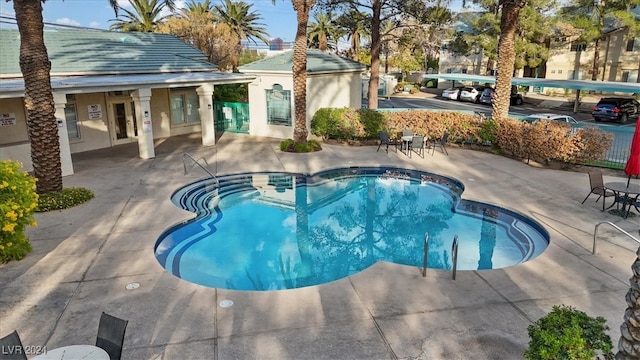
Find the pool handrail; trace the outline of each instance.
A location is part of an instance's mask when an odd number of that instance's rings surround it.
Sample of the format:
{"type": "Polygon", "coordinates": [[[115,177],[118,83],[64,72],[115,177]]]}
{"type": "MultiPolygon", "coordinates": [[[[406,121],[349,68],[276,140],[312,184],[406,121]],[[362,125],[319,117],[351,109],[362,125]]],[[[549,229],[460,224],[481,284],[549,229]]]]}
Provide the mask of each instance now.
{"type": "MultiPolygon", "coordinates": [[[[452,273],[452,280],[456,280],[457,265],[458,251],[458,247],[459,241],[457,233],[454,237],[452,245],[452,262],[453,266],[452,273]]],[[[422,276],[426,278],[426,274],[428,262],[428,249],[429,239],[428,232],[425,232],[425,236],[423,254],[423,261],[422,276]]]]}
{"type": "Polygon", "coordinates": [[[192,169],[194,165],[197,165],[207,173],[209,174],[211,178],[215,179],[216,181],[218,180],[216,176],[208,169],[209,165],[207,161],[204,157],[200,157],[199,159],[195,159],[192,155],[188,153],[184,153],[183,156],[183,163],[184,175],[187,175],[189,171],[187,168],[186,161],[184,161],[188,158],[193,161],[193,165],[191,167],[192,169]],[[206,166],[200,164],[200,160],[204,161],[204,162],[206,166]]]}
{"type": "Polygon", "coordinates": [[[452,246],[452,267],[453,265],[452,278],[454,280],[456,280],[457,265],[458,253],[458,245],[459,241],[458,238],[458,234],[454,235],[454,238],[452,246]]]}
{"type": "Polygon", "coordinates": [[[428,260],[428,241],[429,239],[428,232],[425,232],[424,248],[423,253],[423,263],[422,276],[425,277],[426,277],[427,264],[428,260]]]}
{"type": "MultiPolygon", "coordinates": [[[[625,235],[629,237],[635,241],[640,244],[640,239],[636,238],[632,235],[626,231],[615,224],[609,221],[604,221],[595,225],[593,239],[593,243],[592,254],[595,255],[596,251],[596,246],[597,232],[600,225],[604,224],[608,224],[625,235]]],[[[639,229],[639,233],[640,235],[640,231],[639,229]]]]}

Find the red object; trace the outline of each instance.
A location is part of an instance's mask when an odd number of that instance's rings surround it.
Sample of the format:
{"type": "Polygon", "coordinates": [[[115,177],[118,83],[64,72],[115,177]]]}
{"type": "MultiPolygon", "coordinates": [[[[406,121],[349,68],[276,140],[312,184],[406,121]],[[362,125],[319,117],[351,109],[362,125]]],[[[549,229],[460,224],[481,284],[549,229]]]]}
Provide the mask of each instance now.
{"type": "Polygon", "coordinates": [[[640,121],[637,122],[634,134],[631,145],[630,155],[625,167],[624,171],[629,177],[629,181],[632,176],[636,176],[640,175],[640,121]]]}

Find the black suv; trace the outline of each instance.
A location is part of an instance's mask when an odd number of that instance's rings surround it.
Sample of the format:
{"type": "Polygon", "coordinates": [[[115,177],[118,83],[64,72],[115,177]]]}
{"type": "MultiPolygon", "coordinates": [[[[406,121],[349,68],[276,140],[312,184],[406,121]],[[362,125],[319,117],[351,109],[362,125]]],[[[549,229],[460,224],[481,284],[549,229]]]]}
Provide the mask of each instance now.
{"type": "Polygon", "coordinates": [[[632,98],[604,97],[592,108],[592,115],[596,122],[605,121],[616,121],[623,124],[627,122],[629,118],[640,113],[640,104],[636,99],[632,98]]]}

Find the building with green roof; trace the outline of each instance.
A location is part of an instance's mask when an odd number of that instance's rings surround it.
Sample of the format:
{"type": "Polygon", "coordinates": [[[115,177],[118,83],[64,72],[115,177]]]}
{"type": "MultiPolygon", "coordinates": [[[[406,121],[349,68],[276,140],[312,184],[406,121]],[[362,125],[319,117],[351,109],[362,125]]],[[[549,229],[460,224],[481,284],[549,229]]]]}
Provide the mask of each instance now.
{"type": "MultiPolygon", "coordinates": [[[[249,85],[250,112],[251,124],[250,134],[284,139],[293,137],[294,114],[293,83],[293,51],[287,51],[277,55],[265,58],[238,68],[241,73],[256,77],[249,85]]],[[[362,100],[362,74],[366,69],[366,65],[339,56],[335,54],[313,49],[307,49],[307,84],[306,91],[307,127],[318,109],[326,107],[340,108],[345,107],[360,108],[362,100]]]]}
{"type": "MultiPolygon", "coordinates": [[[[73,174],[71,154],[133,142],[137,142],[141,159],[155,157],[154,139],[190,133],[201,133],[203,145],[215,145],[213,93],[215,85],[250,82],[256,78],[250,75],[219,72],[215,64],[209,63],[205,54],[170,34],[142,33],[128,33],[100,30],[45,28],[44,37],[51,65],[51,79],[59,131],[63,175],[73,174]]],[[[21,161],[27,171],[32,169],[25,110],[23,105],[24,85],[19,65],[20,35],[17,30],[1,29],[0,34],[0,143],[0,159],[11,159],[21,161]]]]}

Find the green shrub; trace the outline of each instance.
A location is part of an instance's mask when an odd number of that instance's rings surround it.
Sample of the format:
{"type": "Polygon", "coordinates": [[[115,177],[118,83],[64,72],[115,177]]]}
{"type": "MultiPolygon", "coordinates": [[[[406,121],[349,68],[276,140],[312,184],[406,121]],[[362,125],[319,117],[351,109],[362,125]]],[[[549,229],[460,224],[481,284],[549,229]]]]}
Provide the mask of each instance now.
{"type": "Polygon", "coordinates": [[[384,130],[385,124],[385,116],[381,113],[376,110],[364,109],[360,111],[360,122],[364,129],[364,138],[371,139],[377,139],[380,131],[384,130]]]}
{"type": "Polygon", "coordinates": [[[36,188],[36,179],[32,177],[26,172],[21,169],[21,164],[10,160],[0,161],[0,262],[7,262],[11,260],[17,260],[21,259],[32,250],[31,244],[25,234],[26,225],[36,226],[33,214],[38,204],[38,194],[35,192],[36,188]]]}
{"type": "Polygon", "coordinates": [[[480,128],[478,132],[478,135],[483,143],[490,142],[495,142],[496,136],[497,123],[492,119],[483,121],[480,125],[480,128]]]}
{"type": "Polygon", "coordinates": [[[316,111],[311,121],[310,128],[311,134],[327,139],[335,136],[339,134],[338,125],[342,113],[341,109],[331,108],[321,108],[316,111]]]}
{"type": "Polygon", "coordinates": [[[306,142],[302,143],[295,143],[293,139],[287,139],[282,141],[280,145],[280,150],[287,152],[304,153],[309,152],[320,151],[321,150],[321,146],[319,142],[315,140],[310,140],[306,142]]]}
{"type": "Polygon", "coordinates": [[[65,188],[59,192],[51,192],[40,195],[39,201],[36,210],[38,212],[42,212],[65,209],[79,205],[93,198],[94,194],[92,191],[85,188],[65,188]]]}
{"type": "Polygon", "coordinates": [[[294,140],[292,139],[287,139],[280,142],[280,150],[283,151],[287,151],[293,146],[294,142],[294,140]]]}
{"type": "Polygon", "coordinates": [[[605,333],[609,328],[605,324],[606,320],[602,317],[592,318],[585,313],[565,305],[559,306],[555,305],[550,313],[528,326],[528,333],[530,338],[529,347],[524,354],[525,358],[531,360],[558,360],[562,359],[571,360],[590,360],[600,355],[605,359],[613,359],[611,338],[605,333]]]}

